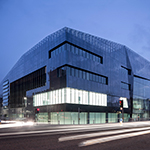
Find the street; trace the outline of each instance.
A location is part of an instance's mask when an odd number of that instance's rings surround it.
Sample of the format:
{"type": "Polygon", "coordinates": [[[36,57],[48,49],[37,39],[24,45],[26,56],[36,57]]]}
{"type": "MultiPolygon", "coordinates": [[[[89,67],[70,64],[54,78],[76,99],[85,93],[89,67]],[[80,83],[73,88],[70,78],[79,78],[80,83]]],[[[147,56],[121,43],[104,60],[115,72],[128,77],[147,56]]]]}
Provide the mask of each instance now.
{"type": "Polygon", "coordinates": [[[5,128],[1,127],[0,130],[0,149],[3,150],[15,150],[13,149],[19,150],[23,149],[24,150],[56,150],[71,150],[82,149],[93,150],[97,149],[106,150],[121,150],[119,149],[128,150],[149,150],[150,128],[150,122],[149,121],[145,122],[124,123],[121,126],[119,123],[113,124],[109,124],[87,125],[78,125],[70,126],[72,125],[65,126],[43,125],[26,126],[14,127],[5,128]],[[130,135],[130,137],[126,137],[126,135],[130,135]],[[119,137],[123,135],[125,137],[119,137]],[[115,139],[116,136],[119,139],[115,139]],[[136,133],[136,135],[131,135],[136,133]]]}

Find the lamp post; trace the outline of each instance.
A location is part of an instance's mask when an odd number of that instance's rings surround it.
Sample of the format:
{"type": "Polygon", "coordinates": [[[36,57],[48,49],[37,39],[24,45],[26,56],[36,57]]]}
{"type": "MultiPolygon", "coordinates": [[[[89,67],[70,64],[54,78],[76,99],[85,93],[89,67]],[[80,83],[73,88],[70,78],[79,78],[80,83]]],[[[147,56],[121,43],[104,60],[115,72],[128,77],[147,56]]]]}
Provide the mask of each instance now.
{"type": "MultiPolygon", "coordinates": [[[[25,103],[24,108],[25,114],[26,116],[26,112],[27,102],[27,97],[23,97],[22,100],[22,105],[24,100],[24,105],[25,103]]],[[[22,113],[23,111],[23,106],[22,108],[22,113]]],[[[24,114],[23,112],[22,114],[24,114]]]]}
{"type": "MultiPolygon", "coordinates": [[[[78,124],[80,124],[80,107],[78,107],[78,124]]],[[[78,103],[80,106],[80,97],[78,97],[78,103]]]]}

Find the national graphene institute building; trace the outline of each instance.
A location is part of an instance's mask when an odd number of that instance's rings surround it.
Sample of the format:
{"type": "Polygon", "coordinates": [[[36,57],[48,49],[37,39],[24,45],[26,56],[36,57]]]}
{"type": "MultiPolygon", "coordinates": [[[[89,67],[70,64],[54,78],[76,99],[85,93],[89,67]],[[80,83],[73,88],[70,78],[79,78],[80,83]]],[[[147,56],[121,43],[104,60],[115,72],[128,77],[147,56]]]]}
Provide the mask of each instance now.
{"type": "Polygon", "coordinates": [[[92,124],[103,123],[118,122],[119,118],[123,117],[125,122],[132,120],[149,120],[150,81],[150,62],[145,59],[127,47],[123,45],[113,42],[85,33],[65,27],[48,36],[24,54],[22,56],[10,71],[0,83],[0,96],[2,105],[0,111],[1,117],[6,116],[12,119],[22,118],[25,117],[35,119],[39,122],[48,122],[51,124],[92,124]],[[120,109],[119,100],[123,100],[123,114],[120,109]],[[38,108],[40,110],[37,115],[35,110],[38,108]]]}

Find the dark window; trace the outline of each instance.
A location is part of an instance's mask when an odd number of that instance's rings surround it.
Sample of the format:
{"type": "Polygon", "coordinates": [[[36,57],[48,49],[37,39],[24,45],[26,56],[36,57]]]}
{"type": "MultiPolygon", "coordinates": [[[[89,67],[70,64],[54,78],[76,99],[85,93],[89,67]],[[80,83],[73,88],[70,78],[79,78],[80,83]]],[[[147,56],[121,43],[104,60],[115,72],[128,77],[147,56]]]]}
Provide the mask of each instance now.
{"type": "Polygon", "coordinates": [[[29,74],[26,76],[15,81],[10,84],[10,107],[24,107],[23,97],[27,96],[26,95],[26,91],[37,88],[43,86],[45,86],[46,82],[46,67],[44,67],[34,72],[29,74]]]}
{"type": "Polygon", "coordinates": [[[131,75],[131,69],[128,69],[128,75],[131,75]]]}
{"type": "Polygon", "coordinates": [[[60,77],[60,69],[57,69],[57,77],[60,77]]]}
{"type": "Polygon", "coordinates": [[[51,51],[49,51],[49,58],[51,58],[51,51]]]}
{"type": "Polygon", "coordinates": [[[66,74],[66,67],[62,67],[64,68],[61,68],[61,76],[65,76],[66,74]]]}
{"type": "Polygon", "coordinates": [[[103,58],[101,57],[102,58],[98,58],[98,60],[102,65],[103,63],[103,58]]]}

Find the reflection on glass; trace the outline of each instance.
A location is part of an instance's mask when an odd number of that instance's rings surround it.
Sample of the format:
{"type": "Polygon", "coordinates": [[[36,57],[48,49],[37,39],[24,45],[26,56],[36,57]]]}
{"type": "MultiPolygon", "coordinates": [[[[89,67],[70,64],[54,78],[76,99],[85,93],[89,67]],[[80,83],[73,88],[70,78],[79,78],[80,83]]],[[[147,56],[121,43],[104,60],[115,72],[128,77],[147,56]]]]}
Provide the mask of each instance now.
{"type": "Polygon", "coordinates": [[[100,56],[96,56],[96,54],[92,54],[89,52],[88,52],[85,50],[81,48],[79,48],[76,46],[72,45],[68,43],[64,43],[66,44],[61,45],[58,47],[54,49],[49,51],[49,53],[50,57],[49,58],[56,56],[57,55],[66,50],[78,55],[79,55],[85,58],[92,59],[90,60],[95,61],[101,63],[102,63],[102,57],[100,56]]]}

